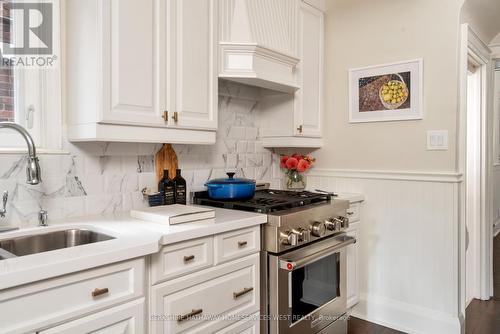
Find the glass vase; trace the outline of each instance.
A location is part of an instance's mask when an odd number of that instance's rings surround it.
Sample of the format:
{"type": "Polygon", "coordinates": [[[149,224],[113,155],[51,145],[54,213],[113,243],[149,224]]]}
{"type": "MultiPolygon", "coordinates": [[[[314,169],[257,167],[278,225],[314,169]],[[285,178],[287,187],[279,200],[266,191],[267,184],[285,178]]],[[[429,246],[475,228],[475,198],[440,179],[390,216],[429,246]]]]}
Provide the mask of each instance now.
{"type": "Polygon", "coordinates": [[[299,191],[303,191],[306,187],[306,183],[305,178],[302,174],[295,170],[291,170],[287,172],[286,173],[283,178],[283,190],[299,191]]]}

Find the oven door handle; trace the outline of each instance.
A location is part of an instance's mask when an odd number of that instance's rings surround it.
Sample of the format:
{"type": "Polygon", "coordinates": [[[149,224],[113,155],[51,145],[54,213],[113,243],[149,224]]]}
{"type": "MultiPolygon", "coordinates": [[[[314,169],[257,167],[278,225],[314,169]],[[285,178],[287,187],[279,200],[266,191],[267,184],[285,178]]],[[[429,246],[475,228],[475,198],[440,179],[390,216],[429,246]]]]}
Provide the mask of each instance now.
{"type": "Polygon", "coordinates": [[[356,243],[356,239],[353,237],[346,236],[344,241],[338,244],[320,251],[318,252],[295,261],[280,260],[279,268],[288,271],[292,271],[300,268],[312,262],[330,255],[336,252],[340,249],[352,244],[356,243]]]}

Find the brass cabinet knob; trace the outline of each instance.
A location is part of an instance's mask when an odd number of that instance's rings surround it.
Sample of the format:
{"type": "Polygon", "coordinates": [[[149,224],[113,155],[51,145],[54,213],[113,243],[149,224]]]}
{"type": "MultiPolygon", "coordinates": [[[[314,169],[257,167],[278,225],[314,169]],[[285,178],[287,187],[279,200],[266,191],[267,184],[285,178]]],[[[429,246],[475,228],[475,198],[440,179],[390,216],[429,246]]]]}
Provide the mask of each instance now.
{"type": "Polygon", "coordinates": [[[109,289],[107,288],[96,288],[96,289],[91,292],[93,298],[109,293],[109,289]]]}
{"type": "Polygon", "coordinates": [[[195,256],[194,255],[190,255],[188,256],[184,256],[184,262],[186,263],[191,261],[195,259],[195,256]]]}
{"type": "Polygon", "coordinates": [[[236,299],[245,295],[249,293],[255,289],[252,287],[248,288],[244,288],[242,291],[236,292],[233,293],[233,298],[236,299]]]}
{"type": "Polygon", "coordinates": [[[166,123],[167,121],[168,123],[168,111],[164,111],[162,117],[166,123]]]}
{"type": "Polygon", "coordinates": [[[203,309],[192,309],[192,311],[184,315],[178,316],[177,318],[177,322],[182,322],[186,320],[189,320],[194,317],[203,313],[203,309]]]}
{"type": "Polygon", "coordinates": [[[178,112],[174,112],[172,118],[174,121],[174,122],[178,122],[178,112]]]}
{"type": "Polygon", "coordinates": [[[299,132],[300,133],[304,132],[303,131],[303,125],[300,125],[297,129],[299,132]]]}

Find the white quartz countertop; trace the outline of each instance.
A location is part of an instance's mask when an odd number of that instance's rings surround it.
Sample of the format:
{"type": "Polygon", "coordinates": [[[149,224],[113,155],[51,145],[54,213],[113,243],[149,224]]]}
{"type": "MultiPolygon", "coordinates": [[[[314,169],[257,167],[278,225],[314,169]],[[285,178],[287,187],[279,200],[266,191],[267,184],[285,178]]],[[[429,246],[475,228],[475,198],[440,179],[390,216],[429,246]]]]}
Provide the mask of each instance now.
{"type": "Polygon", "coordinates": [[[363,194],[353,193],[339,193],[333,198],[336,199],[347,200],[351,203],[361,202],[365,199],[363,194]]]}
{"type": "Polygon", "coordinates": [[[0,260],[0,290],[20,285],[112,263],[140,257],[158,252],[161,246],[187,240],[221,233],[262,224],[267,221],[267,216],[262,214],[215,208],[216,215],[215,222],[209,223],[188,223],[176,225],[172,225],[149,222],[131,218],[129,213],[117,215],[88,217],[51,223],[49,227],[36,227],[0,234],[0,240],[35,234],[74,228],[88,229],[115,237],[115,239],[69,248],[62,249],[25,256],[0,260]]]}

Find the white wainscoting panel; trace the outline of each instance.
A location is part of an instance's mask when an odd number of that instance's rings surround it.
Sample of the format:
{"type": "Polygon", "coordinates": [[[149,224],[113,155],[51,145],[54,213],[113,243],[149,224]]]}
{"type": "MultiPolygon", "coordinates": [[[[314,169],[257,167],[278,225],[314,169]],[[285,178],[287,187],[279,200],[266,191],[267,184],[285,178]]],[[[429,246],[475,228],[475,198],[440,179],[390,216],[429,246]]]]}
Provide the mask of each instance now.
{"type": "Polygon", "coordinates": [[[434,334],[460,333],[460,324],[458,310],[458,195],[461,175],[453,173],[430,173],[358,171],[313,170],[307,178],[308,188],[338,192],[361,193],[366,197],[362,205],[362,220],[359,233],[360,302],[353,310],[354,316],[410,333],[434,334]]]}

